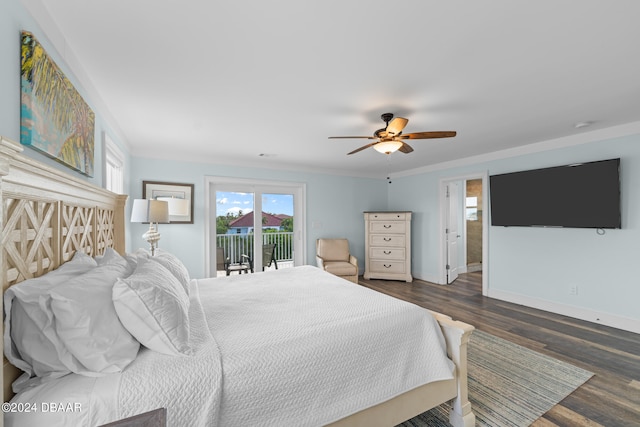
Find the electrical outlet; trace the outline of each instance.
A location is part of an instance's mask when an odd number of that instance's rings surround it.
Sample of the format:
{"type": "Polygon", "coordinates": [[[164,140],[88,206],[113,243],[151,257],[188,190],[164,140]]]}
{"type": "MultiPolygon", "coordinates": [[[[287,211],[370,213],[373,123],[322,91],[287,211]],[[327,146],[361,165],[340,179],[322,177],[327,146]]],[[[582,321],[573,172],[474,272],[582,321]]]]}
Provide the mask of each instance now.
{"type": "Polygon", "coordinates": [[[576,284],[575,286],[571,286],[570,291],[570,295],[578,295],[578,287],[576,284]]]}

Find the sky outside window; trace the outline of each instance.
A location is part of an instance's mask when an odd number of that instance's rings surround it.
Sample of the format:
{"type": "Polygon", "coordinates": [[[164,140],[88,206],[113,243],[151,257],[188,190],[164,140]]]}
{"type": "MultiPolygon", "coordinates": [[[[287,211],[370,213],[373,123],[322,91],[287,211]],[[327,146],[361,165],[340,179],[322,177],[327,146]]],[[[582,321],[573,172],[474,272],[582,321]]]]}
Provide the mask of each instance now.
{"type": "MultiPolygon", "coordinates": [[[[254,210],[253,197],[253,193],[216,191],[216,216],[225,216],[229,213],[237,216],[240,210],[244,215],[254,210]]],[[[262,201],[263,212],[274,214],[285,214],[293,217],[293,195],[289,194],[263,194],[262,201]]]]}

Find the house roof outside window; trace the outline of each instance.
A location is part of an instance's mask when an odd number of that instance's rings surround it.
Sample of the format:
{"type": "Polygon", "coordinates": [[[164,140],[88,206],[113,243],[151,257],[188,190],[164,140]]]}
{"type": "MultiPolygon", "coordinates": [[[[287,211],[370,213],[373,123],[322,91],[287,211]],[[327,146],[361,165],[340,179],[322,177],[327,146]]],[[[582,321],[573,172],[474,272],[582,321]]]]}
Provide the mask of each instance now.
{"type": "MultiPolygon", "coordinates": [[[[279,214],[275,215],[273,214],[262,212],[262,217],[267,220],[263,220],[262,227],[265,228],[280,228],[283,220],[291,217],[284,214],[279,214]]],[[[254,212],[252,211],[234,220],[229,223],[229,228],[244,228],[253,229],[254,219],[254,212]]]]}

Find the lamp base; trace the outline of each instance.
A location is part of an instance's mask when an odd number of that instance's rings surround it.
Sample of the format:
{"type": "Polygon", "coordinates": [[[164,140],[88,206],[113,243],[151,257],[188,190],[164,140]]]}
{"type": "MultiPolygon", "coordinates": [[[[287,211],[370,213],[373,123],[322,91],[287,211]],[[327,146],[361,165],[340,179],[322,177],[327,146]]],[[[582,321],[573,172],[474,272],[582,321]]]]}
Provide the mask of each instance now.
{"type": "Polygon", "coordinates": [[[149,230],[142,235],[143,239],[144,239],[149,243],[150,247],[151,255],[154,256],[156,247],[157,247],[157,243],[160,239],[160,233],[156,229],[152,222],[150,224],[149,230]]]}

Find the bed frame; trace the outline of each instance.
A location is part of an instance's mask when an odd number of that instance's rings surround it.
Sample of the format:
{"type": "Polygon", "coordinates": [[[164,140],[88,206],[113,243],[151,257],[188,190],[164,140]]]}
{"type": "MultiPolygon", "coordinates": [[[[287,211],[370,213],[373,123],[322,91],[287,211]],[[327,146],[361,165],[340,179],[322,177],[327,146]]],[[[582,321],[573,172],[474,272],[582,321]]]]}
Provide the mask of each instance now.
{"type": "MultiPolygon", "coordinates": [[[[3,291],[12,285],[29,278],[41,276],[71,259],[78,249],[92,256],[102,254],[107,247],[112,247],[123,255],[125,248],[125,204],[128,196],[115,194],[24,156],[21,145],[0,136],[0,195],[2,202],[0,213],[0,237],[3,245],[0,251],[3,291]]],[[[467,345],[474,326],[453,320],[449,317],[438,313],[433,313],[442,328],[447,344],[448,355],[456,364],[456,379],[436,382],[412,390],[397,397],[333,423],[331,427],[378,426],[394,426],[444,402],[451,401],[450,423],[455,427],[474,427],[475,418],[468,400],[467,377],[467,345]]],[[[3,358],[3,401],[8,401],[13,395],[10,385],[21,372],[3,358]]]]}

